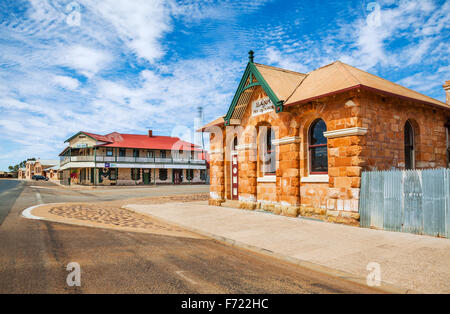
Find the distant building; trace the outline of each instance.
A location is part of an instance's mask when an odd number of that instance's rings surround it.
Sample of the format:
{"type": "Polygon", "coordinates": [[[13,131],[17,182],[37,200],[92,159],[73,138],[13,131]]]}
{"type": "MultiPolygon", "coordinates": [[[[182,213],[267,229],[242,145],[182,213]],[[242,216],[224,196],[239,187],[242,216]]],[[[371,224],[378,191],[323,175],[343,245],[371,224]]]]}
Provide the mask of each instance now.
{"type": "Polygon", "coordinates": [[[18,171],[18,179],[21,180],[25,180],[26,178],[26,168],[20,168],[18,171]]]}
{"type": "Polygon", "coordinates": [[[49,169],[56,167],[59,167],[59,161],[57,160],[43,160],[37,159],[39,160],[27,160],[25,169],[21,169],[22,173],[19,169],[19,175],[18,173],[19,179],[23,177],[23,179],[30,180],[32,179],[33,175],[39,175],[48,177],[49,169]],[[23,173],[25,173],[25,174],[24,178],[23,173]]]}
{"type": "Polygon", "coordinates": [[[0,171],[0,178],[11,178],[15,177],[15,173],[14,172],[10,172],[0,171]]]}
{"type": "Polygon", "coordinates": [[[112,133],[105,135],[101,135],[80,131],[65,141],[70,145],[60,153],[61,184],[101,185],[133,185],[206,183],[206,161],[201,147],[181,140],[175,137],[161,136],[154,136],[151,130],[147,135],[112,133]]]}
{"type": "Polygon", "coordinates": [[[52,167],[47,169],[45,175],[49,180],[52,180],[57,181],[61,179],[60,173],[59,168],[60,170],[59,162],[58,160],[58,164],[52,167]]]}

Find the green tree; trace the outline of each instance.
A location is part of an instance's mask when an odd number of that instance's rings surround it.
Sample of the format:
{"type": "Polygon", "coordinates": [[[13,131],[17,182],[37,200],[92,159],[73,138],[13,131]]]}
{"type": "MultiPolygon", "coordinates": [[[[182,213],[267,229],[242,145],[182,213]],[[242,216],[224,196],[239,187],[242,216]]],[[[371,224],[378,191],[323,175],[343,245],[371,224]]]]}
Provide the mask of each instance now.
{"type": "MultiPolygon", "coordinates": [[[[24,161],[20,162],[20,163],[13,166],[8,166],[8,170],[11,172],[18,172],[20,168],[24,168],[26,165],[26,161],[24,161]]],[[[34,157],[33,160],[35,160],[34,157]]]]}

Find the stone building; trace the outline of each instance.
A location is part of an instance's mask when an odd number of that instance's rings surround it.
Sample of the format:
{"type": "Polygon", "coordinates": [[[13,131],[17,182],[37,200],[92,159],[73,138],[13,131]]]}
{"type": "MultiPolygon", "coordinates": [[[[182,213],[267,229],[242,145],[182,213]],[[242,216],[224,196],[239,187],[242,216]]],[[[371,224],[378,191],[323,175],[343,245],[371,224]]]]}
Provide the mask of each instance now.
{"type": "Polygon", "coordinates": [[[25,180],[26,178],[26,168],[20,168],[18,171],[18,179],[21,180],[25,180]]]}
{"type": "Polygon", "coordinates": [[[19,178],[22,178],[27,180],[31,180],[34,175],[36,175],[48,177],[48,173],[49,169],[53,169],[59,165],[59,161],[57,160],[45,160],[37,159],[39,160],[30,159],[26,161],[26,168],[19,174],[19,178]]]}
{"type": "Polygon", "coordinates": [[[210,204],[219,205],[228,200],[235,200],[229,203],[244,209],[261,209],[288,216],[315,216],[324,220],[347,223],[358,223],[359,216],[358,211],[362,171],[369,170],[428,168],[446,167],[449,161],[448,146],[450,109],[449,100],[449,81],[444,86],[447,93],[447,104],[338,61],[305,74],[255,63],[251,51],[249,61],[227,114],[204,126],[201,131],[210,133],[211,171],[210,204]]]}
{"type": "Polygon", "coordinates": [[[149,130],[148,135],[113,133],[102,135],[80,131],[65,141],[69,144],[60,155],[61,184],[101,185],[124,185],[177,184],[206,183],[206,163],[202,149],[196,145],[183,141],[176,137],[156,136],[149,130]]]}

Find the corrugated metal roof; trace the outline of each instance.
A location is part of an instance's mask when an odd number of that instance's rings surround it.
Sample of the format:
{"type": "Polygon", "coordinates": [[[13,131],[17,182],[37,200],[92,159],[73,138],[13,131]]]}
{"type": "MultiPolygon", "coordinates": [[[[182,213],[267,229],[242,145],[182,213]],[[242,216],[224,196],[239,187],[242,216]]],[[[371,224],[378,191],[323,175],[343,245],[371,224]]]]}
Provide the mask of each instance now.
{"type": "Polygon", "coordinates": [[[107,144],[97,145],[99,147],[109,147],[130,148],[151,149],[155,149],[170,150],[173,148],[180,149],[188,151],[202,151],[198,146],[188,142],[183,141],[177,137],[159,136],[154,136],[150,137],[147,135],[127,134],[123,134],[115,132],[105,136],[109,141],[107,144]]]}
{"type": "Polygon", "coordinates": [[[303,80],[307,75],[302,73],[296,72],[291,71],[279,68],[255,63],[257,69],[263,77],[272,90],[277,96],[279,100],[285,100],[291,95],[294,90],[303,80]]]}
{"type": "Polygon", "coordinates": [[[374,75],[338,61],[318,69],[307,74],[304,80],[299,85],[285,103],[286,106],[306,102],[331,94],[337,93],[354,88],[366,88],[374,91],[386,93],[418,101],[425,103],[442,107],[450,108],[448,105],[440,101],[374,75]]]}

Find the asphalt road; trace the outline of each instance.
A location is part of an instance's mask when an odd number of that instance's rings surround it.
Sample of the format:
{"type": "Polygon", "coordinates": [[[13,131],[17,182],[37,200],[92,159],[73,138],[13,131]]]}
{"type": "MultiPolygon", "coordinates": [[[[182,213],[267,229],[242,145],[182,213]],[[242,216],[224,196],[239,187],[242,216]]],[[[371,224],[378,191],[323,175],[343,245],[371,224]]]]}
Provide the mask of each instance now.
{"type": "Polygon", "coordinates": [[[0,180],[0,227],[8,214],[12,206],[23,190],[25,186],[24,182],[13,180],[0,180]]]}
{"type": "Polygon", "coordinates": [[[206,187],[165,187],[148,190],[116,189],[114,193],[95,190],[73,191],[55,187],[48,183],[29,183],[1,180],[0,185],[0,209],[3,216],[7,215],[0,227],[0,293],[256,293],[375,293],[379,291],[367,287],[319,273],[266,256],[228,246],[210,239],[197,239],[125,232],[24,219],[20,214],[23,209],[41,203],[72,201],[90,201],[131,198],[142,193],[160,195],[193,193],[206,187]],[[77,262],[81,268],[81,287],[70,287],[65,283],[69,272],[65,269],[70,262],[77,262]]]}

